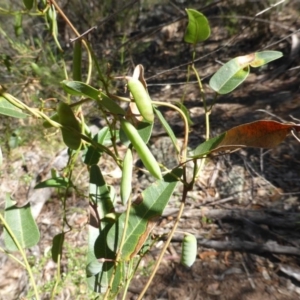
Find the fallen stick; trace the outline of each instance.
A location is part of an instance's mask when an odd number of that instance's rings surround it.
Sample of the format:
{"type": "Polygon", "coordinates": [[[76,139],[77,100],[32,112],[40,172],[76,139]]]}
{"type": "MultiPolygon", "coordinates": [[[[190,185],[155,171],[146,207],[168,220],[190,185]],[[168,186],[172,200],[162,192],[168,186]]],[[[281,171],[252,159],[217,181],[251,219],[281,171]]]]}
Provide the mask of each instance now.
{"type": "MultiPolygon", "coordinates": [[[[204,238],[198,235],[197,240],[198,245],[206,248],[210,248],[219,251],[234,251],[255,253],[259,254],[266,253],[280,254],[293,255],[300,256],[300,249],[296,247],[288,246],[283,246],[274,241],[269,241],[265,243],[258,243],[241,240],[229,241],[220,241],[204,239],[204,238]]],[[[182,236],[177,236],[172,238],[172,242],[182,242],[182,236]]]]}
{"type": "Polygon", "coordinates": [[[263,224],[279,228],[290,229],[299,228],[300,213],[277,212],[273,211],[261,210],[263,211],[255,210],[238,210],[212,209],[210,210],[202,211],[203,215],[204,216],[211,219],[219,219],[235,221],[244,220],[246,219],[254,223],[259,224],[263,224]]]}
{"type": "MultiPolygon", "coordinates": [[[[258,224],[263,224],[279,228],[288,229],[294,229],[300,227],[300,213],[291,213],[279,211],[259,210],[253,210],[231,209],[213,209],[206,207],[202,207],[198,209],[186,209],[183,214],[183,217],[187,218],[200,217],[205,217],[209,219],[235,221],[244,221],[245,219],[253,223],[258,224]]],[[[176,208],[174,209],[166,209],[163,214],[164,217],[172,215],[176,215],[178,209],[176,208]]]]}
{"type": "Polygon", "coordinates": [[[295,247],[279,245],[277,242],[271,241],[267,242],[263,244],[245,241],[221,241],[209,240],[201,238],[197,239],[199,245],[206,248],[211,248],[220,251],[240,251],[256,253],[269,253],[280,254],[295,255],[300,256],[300,249],[295,247]]]}

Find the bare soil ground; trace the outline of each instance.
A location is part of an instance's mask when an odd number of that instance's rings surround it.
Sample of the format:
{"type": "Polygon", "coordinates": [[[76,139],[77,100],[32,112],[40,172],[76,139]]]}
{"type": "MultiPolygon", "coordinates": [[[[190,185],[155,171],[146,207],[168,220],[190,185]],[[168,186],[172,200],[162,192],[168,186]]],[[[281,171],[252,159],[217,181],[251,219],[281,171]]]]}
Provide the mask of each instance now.
{"type": "MultiPolygon", "coordinates": [[[[194,191],[190,194],[181,223],[167,254],[145,298],[149,299],[218,299],[267,300],[300,299],[300,234],[299,230],[300,160],[299,142],[289,136],[280,146],[273,150],[246,149],[230,155],[211,158],[207,161],[203,174],[196,183],[194,191]],[[180,265],[180,241],[185,230],[198,236],[199,249],[196,263],[189,269],[180,265]]],[[[211,115],[211,136],[215,135],[237,125],[261,119],[293,121],[291,117],[300,119],[299,67],[299,35],[295,34],[285,38],[300,26],[299,13],[300,8],[297,1],[290,1],[283,7],[267,12],[267,19],[263,14],[254,20],[244,13],[251,7],[236,1],[235,8],[238,13],[232,24],[228,20],[231,11],[225,0],[211,7],[204,12],[210,21],[212,28],[212,38],[197,48],[197,56],[202,57],[195,64],[203,79],[208,101],[212,101],[213,96],[207,85],[209,77],[218,67],[217,61],[224,62],[233,57],[268,48],[285,52],[285,57],[263,69],[255,70],[243,85],[230,95],[218,98],[211,115]]],[[[134,52],[130,58],[134,64],[144,64],[150,94],[153,100],[168,101],[177,101],[185,94],[186,103],[194,123],[189,147],[193,148],[204,140],[204,112],[199,90],[193,74],[190,79],[193,83],[185,86],[187,66],[177,67],[190,61],[192,49],[181,43],[183,20],[161,28],[152,35],[148,34],[137,38],[140,43],[147,43],[146,51],[134,52]]],[[[59,232],[62,209],[58,199],[54,195],[52,200],[44,205],[38,221],[43,237],[43,242],[39,247],[39,255],[51,245],[52,238],[59,232]]],[[[84,247],[86,241],[87,203],[75,193],[68,201],[68,217],[75,230],[67,236],[69,240],[76,247],[84,247]]],[[[145,284],[153,262],[157,259],[160,249],[159,244],[144,258],[140,272],[130,286],[128,299],[136,299],[145,284]]],[[[175,220],[181,190],[177,190],[152,236],[163,235],[169,231],[175,220]]],[[[159,14],[161,25],[171,19],[172,13],[176,15],[174,6],[157,6],[146,14],[148,22],[142,32],[157,26],[154,16],[159,14]]],[[[173,155],[167,151],[169,143],[162,134],[161,128],[155,127],[156,135],[151,141],[153,151],[170,161],[173,155]]],[[[164,110],[164,114],[180,139],[182,132],[182,125],[174,112],[164,110]]],[[[0,288],[4,289],[13,284],[8,279],[18,281],[21,275],[16,275],[11,278],[1,277],[0,288]]],[[[40,277],[42,285],[54,271],[56,266],[49,262],[49,268],[40,277]]],[[[71,287],[61,292],[57,299],[75,299],[71,287]]],[[[135,178],[137,190],[143,189],[147,182],[147,177],[135,178]]],[[[108,176],[109,183],[117,186],[119,178],[108,176]]],[[[109,164],[105,167],[109,174],[113,170],[109,164]]],[[[86,299],[83,292],[77,299],[86,299]]],[[[45,157],[36,163],[41,166],[45,157]]],[[[67,261],[62,264],[67,269],[67,261]]],[[[133,37],[132,44],[137,43],[133,37]]],[[[258,5],[255,11],[260,12],[258,5]]],[[[15,170],[21,167],[16,165],[15,170]]]]}

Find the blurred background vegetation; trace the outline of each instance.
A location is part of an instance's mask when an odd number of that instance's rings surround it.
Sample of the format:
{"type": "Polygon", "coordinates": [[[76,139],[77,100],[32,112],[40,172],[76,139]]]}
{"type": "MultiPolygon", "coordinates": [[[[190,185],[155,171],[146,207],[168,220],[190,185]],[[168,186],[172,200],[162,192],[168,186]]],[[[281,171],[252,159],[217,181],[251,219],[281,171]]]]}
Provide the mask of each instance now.
{"type": "MultiPolygon", "coordinates": [[[[186,21],[184,8],[188,7],[197,9],[206,15],[215,29],[208,43],[218,42],[219,53],[217,59],[222,59],[222,52],[226,52],[228,58],[238,54],[256,51],[271,41],[275,41],[278,37],[269,29],[273,26],[266,22],[275,23],[278,15],[288,13],[290,9],[299,9],[297,1],[287,1],[262,15],[265,22],[257,20],[253,21],[254,16],[277,1],[247,1],[243,0],[203,1],[170,1],[166,0],[132,1],[95,1],[70,0],[57,2],[81,34],[94,26],[98,27],[87,36],[96,54],[103,72],[108,71],[121,75],[131,72],[134,66],[140,62],[144,65],[148,76],[158,73],[162,70],[188,62],[191,58],[191,49],[181,41],[182,35],[173,33],[167,26],[179,21],[179,27],[174,27],[176,31],[183,30],[186,21]],[[238,37],[235,41],[225,47],[224,43],[234,36],[238,37]],[[250,26],[252,31],[245,31],[250,26]]],[[[71,69],[73,49],[73,45],[70,41],[75,35],[63,19],[58,15],[58,38],[63,51],[59,50],[49,31],[49,26],[42,15],[32,11],[26,11],[21,0],[0,0],[0,59],[1,83],[16,96],[21,95],[26,103],[33,101],[38,105],[42,105],[39,100],[61,96],[58,83],[65,77],[64,70],[64,64],[67,70],[71,69]]],[[[283,29],[285,24],[280,24],[283,29]]],[[[38,7],[42,9],[42,3],[38,7]]],[[[211,53],[211,57],[216,56],[211,53]]]]}
{"type": "MultiPolygon", "coordinates": [[[[221,0],[217,1],[151,0],[135,0],[129,1],[111,0],[101,1],[66,0],[57,2],[80,33],[97,26],[87,37],[96,55],[103,74],[117,75],[119,76],[131,73],[135,65],[140,63],[144,65],[146,78],[153,91],[169,81],[175,84],[186,80],[186,65],[191,59],[192,48],[181,41],[186,20],[184,8],[194,8],[204,13],[210,21],[213,32],[209,40],[197,48],[200,58],[195,64],[204,76],[210,76],[218,65],[216,61],[225,61],[235,56],[260,50],[273,43],[276,45],[271,49],[283,51],[287,56],[290,51],[290,42],[284,38],[296,28],[300,3],[296,1],[286,1],[261,15],[257,15],[277,2],[273,1],[221,0]],[[164,72],[169,69],[173,71],[164,72]]],[[[59,82],[68,76],[65,71],[70,71],[72,67],[73,44],[69,41],[76,36],[60,15],[58,15],[58,40],[63,51],[59,50],[51,34],[50,25],[40,11],[26,11],[22,0],[0,0],[0,82],[13,95],[20,98],[28,105],[50,110],[56,109],[55,99],[63,100],[65,96],[60,88],[59,82]]],[[[0,138],[2,142],[15,134],[17,129],[21,130],[19,121],[8,119],[1,116],[1,128],[6,134],[0,138]]],[[[124,89],[124,85],[121,81],[111,82],[121,93],[124,89]]],[[[93,86],[101,86],[97,75],[93,74],[93,86]]],[[[83,75],[87,67],[86,52],[83,56],[83,75]]],[[[29,122],[29,127],[36,124],[32,119],[21,122],[29,122]]],[[[43,9],[42,0],[38,4],[39,10],[43,9]]],[[[35,134],[41,139],[40,131],[35,134]]],[[[23,139],[27,140],[25,131],[23,139]]]]}

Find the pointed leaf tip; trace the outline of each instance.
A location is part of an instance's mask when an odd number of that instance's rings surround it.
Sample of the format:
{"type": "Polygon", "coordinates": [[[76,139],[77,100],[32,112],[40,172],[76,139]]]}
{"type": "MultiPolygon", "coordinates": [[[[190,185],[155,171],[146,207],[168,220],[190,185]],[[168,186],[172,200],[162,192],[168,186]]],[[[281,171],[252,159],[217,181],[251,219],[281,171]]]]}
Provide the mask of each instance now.
{"type": "Polygon", "coordinates": [[[16,240],[22,248],[28,248],[33,246],[37,244],[40,238],[39,230],[35,221],[32,215],[30,205],[28,204],[22,207],[17,207],[11,197],[7,193],[5,201],[5,209],[4,216],[5,220],[14,236],[13,238],[10,234],[5,227],[4,232],[4,240],[6,248],[11,251],[19,250],[15,242],[14,238],[16,239],[16,240]]]}
{"type": "Polygon", "coordinates": [[[211,78],[209,84],[211,88],[215,91],[220,94],[226,94],[232,91],[242,83],[246,79],[249,74],[250,70],[249,66],[254,67],[259,67],[281,57],[282,53],[278,51],[263,51],[237,57],[229,61],[222,66],[211,78]]]}
{"type": "Polygon", "coordinates": [[[218,136],[207,141],[201,144],[191,153],[191,157],[195,158],[199,158],[206,154],[229,150],[233,151],[243,147],[262,148],[273,148],[283,141],[288,134],[293,130],[300,131],[300,125],[280,123],[281,122],[266,120],[262,120],[250,123],[249,123],[234,127],[218,136]]]}

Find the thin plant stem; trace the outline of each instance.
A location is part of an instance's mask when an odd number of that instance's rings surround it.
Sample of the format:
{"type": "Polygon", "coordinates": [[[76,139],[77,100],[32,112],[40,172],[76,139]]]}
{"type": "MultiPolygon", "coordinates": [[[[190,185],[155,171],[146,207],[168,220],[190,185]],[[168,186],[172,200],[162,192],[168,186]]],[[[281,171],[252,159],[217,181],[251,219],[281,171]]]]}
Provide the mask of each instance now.
{"type": "MultiPolygon", "coordinates": [[[[54,6],[65,21],[70,27],[77,37],[81,37],[80,33],[77,30],[69,19],[64,13],[59,6],[55,0],[50,0],[50,1],[54,6]]],[[[88,71],[86,83],[88,84],[89,83],[91,79],[93,62],[92,56],[90,51],[90,47],[88,45],[87,41],[84,39],[82,39],[82,42],[86,49],[88,54],[88,71]]]]}
{"type": "Polygon", "coordinates": [[[18,258],[11,254],[1,247],[0,246],[0,250],[3,254],[4,253],[9,257],[15,261],[19,264],[24,268],[26,268],[25,264],[18,259],[18,258]]]}
{"type": "MultiPolygon", "coordinates": [[[[4,91],[1,95],[12,104],[17,107],[19,108],[28,110],[31,113],[38,118],[42,118],[48,122],[53,126],[57,128],[59,128],[63,127],[61,124],[56,122],[52,120],[46,115],[42,112],[37,109],[33,109],[29,107],[11,95],[5,92],[4,91]]],[[[82,140],[86,141],[87,142],[97,149],[106,153],[112,157],[116,162],[119,166],[119,161],[117,156],[108,148],[98,143],[97,143],[90,138],[76,131],[75,131],[71,128],[67,127],[66,129],[75,134],[80,136],[82,140]]],[[[0,92],[1,94],[1,89],[0,92]]]]}
{"type": "Polygon", "coordinates": [[[188,121],[185,115],[181,109],[174,105],[169,103],[156,101],[152,101],[153,104],[155,105],[162,106],[166,106],[171,108],[177,111],[180,115],[184,122],[184,130],[185,128],[184,137],[184,141],[181,153],[181,158],[180,162],[183,163],[186,161],[187,153],[187,147],[188,143],[189,131],[188,121]]]}
{"type": "MultiPolygon", "coordinates": [[[[185,202],[187,194],[190,188],[190,186],[188,186],[184,185],[184,188],[182,196],[182,200],[180,208],[174,225],[164,246],[159,256],[152,272],[144,288],[139,296],[138,300],[141,300],[144,295],[148,289],[160,265],[164,255],[178,226],[181,217],[185,206],[185,202]]],[[[185,131],[184,138],[184,145],[183,143],[181,162],[185,162],[186,161],[187,151],[187,147],[189,132],[189,128],[187,119],[184,113],[177,107],[172,104],[168,103],[153,101],[152,101],[154,105],[165,106],[167,106],[175,110],[179,113],[182,118],[184,122],[185,131]]],[[[186,167],[184,163],[183,167],[184,171],[184,182],[186,179],[186,167]]]]}
{"type": "MultiPolygon", "coordinates": [[[[72,230],[72,226],[69,223],[67,219],[66,210],[66,201],[69,190],[71,186],[73,170],[74,168],[76,159],[77,159],[80,152],[78,149],[74,154],[70,154],[69,159],[67,164],[68,180],[68,185],[66,189],[62,198],[63,212],[62,228],[63,230],[62,234],[64,235],[66,233],[64,232],[65,224],[68,228],[68,232],[72,230]]],[[[57,266],[57,270],[55,284],[52,290],[51,296],[51,300],[53,300],[55,296],[58,285],[61,280],[61,276],[60,272],[61,266],[61,254],[58,255],[57,266]]],[[[58,249],[62,249],[64,241],[64,238],[61,238],[60,241],[58,249]]]]}
{"type": "Polygon", "coordinates": [[[120,262],[121,255],[123,246],[125,242],[128,225],[129,218],[131,206],[132,197],[130,196],[127,203],[127,208],[126,212],[125,221],[124,227],[120,244],[119,248],[116,255],[115,263],[114,268],[114,272],[111,277],[110,280],[108,287],[104,296],[104,300],[108,299],[109,293],[112,287],[113,282],[115,275],[117,266],[120,262]]]}
{"type": "Polygon", "coordinates": [[[56,279],[55,284],[52,290],[51,295],[51,300],[55,300],[54,299],[58,285],[58,284],[61,280],[61,276],[60,272],[61,266],[61,258],[60,253],[58,256],[56,272],[56,279]]]}
{"type": "Polygon", "coordinates": [[[206,140],[210,139],[209,138],[210,132],[210,123],[209,118],[210,112],[207,107],[206,99],[202,83],[199,75],[193,63],[192,68],[196,76],[198,82],[202,100],[205,112],[206,131],[206,140]]]}
{"type": "Polygon", "coordinates": [[[182,200],[177,217],[174,225],[162,250],[157,260],[153,270],[147,282],[137,300],[141,300],[148,289],[160,265],[164,255],[167,249],[176,230],[179,224],[181,216],[182,216],[185,205],[185,200],[187,195],[188,189],[184,188],[183,194],[182,196],[182,200]]]}
{"type": "Polygon", "coordinates": [[[131,274],[129,279],[128,276],[128,274],[132,272],[133,264],[134,260],[132,259],[131,259],[128,264],[128,269],[127,271],[125,285],[124,290],[122,298],[122,300],[126,300],[126,297],[129,286],[132,279],[132,275],[131,274]]]}
{"type": "MultiPolygon", "coordinates": [[[[202,83],[201,79],[198,72],[193,63],[192,68],[196,76],[199,87],[201,94],[203,104],[205,112],[205,124],[206,132],[205,137],[206,141],[209,140],[210,132],[210,120],[209,118],[212,107],[212,105],[209,110],[207,107],[206,99],[202,83]]],[[[194,162],[194,173],[193,182],[194,182],[201,172],[204,166],[206,159],[206,154],[201,161],[199,168],[198,167],[196,159],[194,162]]]]}
{"type": "Polygon", "coordinates": [[[190,81],[190,65],[188,65],[187,68],[187,78],[186,83],[184,87],[183,93],[181,99],[181,103],[184,103],[184,100],[186,95],[187,85],[190,81]]]}
{"type": "Polygon", "coordinates": [[[24,250],[21,246],[13,232],[1,214],[0,215],[0,220],[3,224],[5,228],[13,240],[21,255],[24,261],[25,267],[25,268],[27,271],[33,288],[36,299],[37,300],[39,300],[40,299],[37,288],[32,270],[27,259],[26,254],[24,250]]]}

